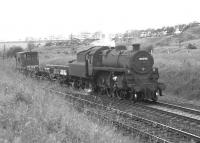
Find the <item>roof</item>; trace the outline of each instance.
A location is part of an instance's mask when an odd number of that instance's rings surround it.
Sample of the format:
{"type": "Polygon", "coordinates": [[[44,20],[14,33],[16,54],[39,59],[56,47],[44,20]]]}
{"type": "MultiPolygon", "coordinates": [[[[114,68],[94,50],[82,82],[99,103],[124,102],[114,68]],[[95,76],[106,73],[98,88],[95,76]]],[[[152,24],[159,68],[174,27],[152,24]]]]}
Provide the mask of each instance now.
{"type": "Polygon", "coordinates": [[[82,53],[88,52],[92,53],[97,51],[98,50],[103,48],[104,49],[109,49],[109,47],[107,46],[92,46],[92,47],[86,50],[81,51],[77,54],[82,53]]]}
{"type": "Polygon", "coordinates": [[[39,53],[34,51],[35,52],[30,51],[32,52],[28,51],[24,51],[22,52],[17,52],[17,54],[23,54],[30,53],[32,54],[39,53]]]}
{"type": "Polygon", "coordinates": [[[100,50],[110,49],[109,48],[108,46],[96,46],[90,50],[90,54],[93,54],[100,50]]]}

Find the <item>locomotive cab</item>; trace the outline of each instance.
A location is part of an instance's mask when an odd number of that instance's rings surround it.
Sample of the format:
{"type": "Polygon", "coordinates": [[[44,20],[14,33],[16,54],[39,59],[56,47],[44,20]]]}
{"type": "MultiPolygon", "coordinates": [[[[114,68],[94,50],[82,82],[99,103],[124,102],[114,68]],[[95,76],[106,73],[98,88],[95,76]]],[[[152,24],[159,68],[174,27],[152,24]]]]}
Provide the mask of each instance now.
{"type": "Polygon", "coordinates": [[[72,81],[75,88],[83,87],[87,89],[91,89],[93,83],[94,75],[94,67],[98,65],[100,66],[102,62],[101,56],[103,56],[100,54],[102,50],[108,49],[110,47],[104,46],[94,46],[96,47],[92,47],[86,50],[82,51],[77,54],[77,59],[69,64],[69,75],[74,78],[73,79],[72,81]]]}
{"type": "Polygon", "coordinates": [[[101,51],[107,49],[109,49],[109,47],[105,46],[94,46],[96,47],[92,47],[87,50],[82,51],[77,54],[77,60],[70,63],[69,62],[70,75],[72,75],[78,77],[87,78],[93,76],[93,71],[95,66],[101,66],[102,64],[102,56],[101,51]]]}

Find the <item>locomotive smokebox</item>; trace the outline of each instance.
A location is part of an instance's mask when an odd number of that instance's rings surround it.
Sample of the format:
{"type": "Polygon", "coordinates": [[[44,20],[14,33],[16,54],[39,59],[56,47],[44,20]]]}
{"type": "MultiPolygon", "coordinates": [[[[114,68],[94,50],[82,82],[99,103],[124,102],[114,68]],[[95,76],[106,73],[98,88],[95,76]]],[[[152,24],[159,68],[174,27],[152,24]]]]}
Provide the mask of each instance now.
{"type": "Polygon", "coordinates": [[[138,43],[134,44],[132,44],[133,50],[134,51],[139,51],[140,49],[140,44],[138,43]]]}

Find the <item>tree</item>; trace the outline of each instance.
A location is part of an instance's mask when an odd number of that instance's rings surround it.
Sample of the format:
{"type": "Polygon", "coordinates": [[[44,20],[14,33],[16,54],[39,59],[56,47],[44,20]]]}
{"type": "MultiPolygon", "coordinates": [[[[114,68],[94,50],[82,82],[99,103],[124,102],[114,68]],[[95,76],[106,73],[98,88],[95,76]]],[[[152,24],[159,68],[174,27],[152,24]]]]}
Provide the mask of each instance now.
{"type": "Polygon", "coordinates": [[[6,51],[6,55],[9,59],[9,57],[14,57],[15,56],[17,52],[19,52],[23,51],[22,47],[18,46],[12,46],[12,48],[11,46],[7,52],[6,51]]]}
{"type": "Polygon", "coordinates": [[[175,28],[173,27],[167,27],[166,30],[167,30],[167,34],[170,35],[174,34],[175,30],[175,28]]]}
{"type": "Polygon", "coordinates": [[[197,49],[197,47],[193,44],[189,43],[187,47],[185,48],[190,49],[197,49]]]}

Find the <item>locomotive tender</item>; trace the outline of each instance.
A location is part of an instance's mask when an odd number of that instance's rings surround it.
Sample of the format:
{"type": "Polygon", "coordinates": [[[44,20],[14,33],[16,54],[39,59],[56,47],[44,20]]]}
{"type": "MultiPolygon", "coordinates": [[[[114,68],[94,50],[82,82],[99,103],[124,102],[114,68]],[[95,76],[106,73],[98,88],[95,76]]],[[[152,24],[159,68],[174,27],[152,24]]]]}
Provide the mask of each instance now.
{"type": "Polygon", "coordinates": [[[50,65],[40,66],[37,52],[21,52],[16,55],[16,62],[17,68],[21,70],[27,74],[34,76],[46,77],[52,80],[58,80],[62,82],[72,86],[75,88],[90,89],[87,91],[99,92],[97,93],[105,94],[110,97],[116,97],[120,99],[124,99],[124,98],[136,101],[137,100],[149,99],[157,102],[158,96],[162,96],[162,92],[165,88],[164,84],[158,82],[159,76],[158,69],[153,67],[154,61],[153,57],[149,52],[140,50],[140,44],[134,44],[132,50],[127,50],[125,46],[116,46],[115,48],[111,48],[107,46],[96,46],[80,52],[77,55],[77,59],[69,62],[68,66],[56,65],[50,65]]]}

